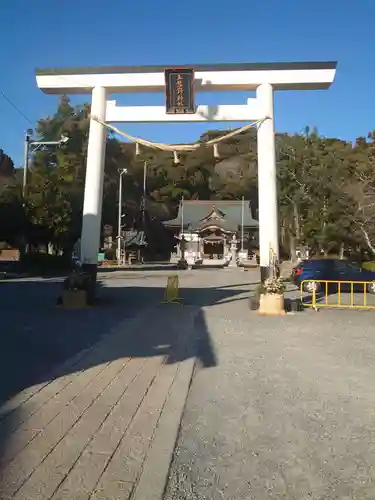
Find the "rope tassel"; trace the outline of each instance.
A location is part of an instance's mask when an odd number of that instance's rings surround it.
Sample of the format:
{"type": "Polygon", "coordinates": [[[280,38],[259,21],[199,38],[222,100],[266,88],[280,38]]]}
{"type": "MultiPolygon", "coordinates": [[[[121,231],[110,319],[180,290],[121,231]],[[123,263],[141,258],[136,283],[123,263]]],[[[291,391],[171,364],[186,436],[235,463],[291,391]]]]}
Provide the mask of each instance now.
{"type": "Polygon", "coordinates": [[[136,142],[136,156],[139,156],[140,154],[140,147],[139,142],[136,142]]]}
{"type": "Polygon", "coordinates": [[[218,148],[218,144],[215,143],[213,146],[213,153],[215,158],[219,158],[220,156],[218,148]]]}
{"type": "Polygon", "coordinates": [[[178,156],[177,151],[175,151],[173,152],[174,158],[174,164],[176,164],[176,165],[180,163],[179,157],[178,156]]]}

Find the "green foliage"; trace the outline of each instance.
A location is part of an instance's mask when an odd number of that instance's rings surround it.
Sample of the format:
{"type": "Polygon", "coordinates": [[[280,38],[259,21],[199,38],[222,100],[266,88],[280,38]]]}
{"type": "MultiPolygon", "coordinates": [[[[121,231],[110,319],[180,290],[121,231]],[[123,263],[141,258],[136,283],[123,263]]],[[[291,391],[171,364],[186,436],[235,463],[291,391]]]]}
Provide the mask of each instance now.
{"type": "MultiPolygon", "coordinates": [[[[286,254],[291,254],[297,245],[307,245],[318,252],[339,252],[343,246],[347,248],[368,247],[375,251],[375,137],[373,132],[366,138],[359,138],[354,145],[345,141],[321,137],[316,129],[306,128],[303,134],[276,134],[281,243],[286,254]]],[[[243,196],[251,200],[253,212],[257,215],[257,172],[256,129],[251,129],[219,144],[219,158],[214,158],[213,147],[205,147],[205,142],[224,133],[216,130],[208,131],[197,140],[202,145],[197,151],[180,154],[180,164],[174,165],[172,153],[141,148],[141,154],[136,157],[134,145],[120,141],[109,132],[107,138],[102,223],[117,227],[117,214],[119,170],[126,167],[128,171],[123,184],[124,224],[135,229],[141,228],[144,165],[147,160],[147,195],[146,206],[147,220],[159,253],[159,241],[166,237],[160,221],[175,217],[180,198],[191,199],[239,199],[243,196]]],[[[47,148],[37,151],[31,160],[26,198],[22,198],[22,171],[15,169],[12,160],[0,149],[0,239],[21,247],[26,242],[35,247],[52,245],[55,251],[69,251],[80,233],[88,138],[90,105],[72,106],[68,97],[63,96],[54,115],[40,120],[36,130],[41,140],[56,140],[62,133],[69,137],[69,142],[60,148],[47,148]]]]}
{"type": "Polygon", "coordinates": [[[325,252],[334,250],[342,244],[353,245],[360,241],[358,233],[358,227],[353,227],[353,223],[357,209],[355,199],[348,191],[347,186],[355,182],[356,166],[351,158],[355,150],[350,143],[334,139],[320,138],[316,130],[313,135],[285,137],[283,141],[284,156],[280,162],[278,171],[279,179],[280,215],[286,239],[293,240],[298,244],[303,244],[325,252]]]}
{"type": "Polygon", "coordinates": [[[260,300],[260,296],[266,293],[265,287],[264,286],[262,282],[255,287],[253,295],[256,300],[258,301],[260,300]]]}
{"type": "Polygon", "coordinates": [[[6,155],[2,149],[0,149],[0,176],[4,178],[8,178],[14,175],[14,164],[11,158],[7,155],[6,155]]]}

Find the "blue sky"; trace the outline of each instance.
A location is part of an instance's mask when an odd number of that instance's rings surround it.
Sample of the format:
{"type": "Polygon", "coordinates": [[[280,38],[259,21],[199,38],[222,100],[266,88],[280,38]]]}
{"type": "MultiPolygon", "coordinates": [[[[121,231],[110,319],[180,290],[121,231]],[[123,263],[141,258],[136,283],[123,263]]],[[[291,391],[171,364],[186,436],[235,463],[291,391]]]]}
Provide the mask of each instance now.
{"type": "MultiPolygon", "coordinates": [[[[249,62],[337,60],[339,65],[335,82],[329,91],[279,92],[276,97],[276,127],[278,131],[299,131],[306,125],[317,126],[321,134],[350,140],[375,129],[374,103],[375,59],[373,52],[375,44],[375,0],[359,0],[355,3],[348,0],[316,0],[309,2],[298,0],[237,0],[230,2],[222,0],[191,0],[187,2],[144,0],[113,0],[107,3],[102,0],[34,0],[0,0],[0,13],[2,40],[0,47],[1,76],[0,89],[34,124],[40,118],[53,114],[58,97],[44,94],[36,87],[34,71],[36,67],[161,64],[166,66],[182,64],[249,62]]],[[[0,147],[11,156],[18,166],[22,163],[24,131],[31,126],[0,94],[0,147]]],[[[127,125],[122,123],[122,128],[131,134],[153,140],[171,143],[192,141],[208,128],[206,124],[127,125]]],[[[241,93],[199,94],[198,103],[215,104],[245,103],[248,95],[241,93]]],[[[163,104],[163,95],[125,95],[117,102],[125,104],[163,104]]],[[[72,102],[88,102],[89,96],[76,96],[72,102]]],[[[230,124],[213,124],[209,128],[227,128],[230,124]]]]}

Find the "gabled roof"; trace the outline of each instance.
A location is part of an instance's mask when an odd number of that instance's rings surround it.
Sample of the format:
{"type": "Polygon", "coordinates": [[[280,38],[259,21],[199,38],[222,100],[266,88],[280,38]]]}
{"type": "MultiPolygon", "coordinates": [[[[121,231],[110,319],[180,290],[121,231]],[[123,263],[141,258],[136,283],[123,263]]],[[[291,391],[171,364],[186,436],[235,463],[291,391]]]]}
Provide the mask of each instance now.
{"type": "MultiPolygon", "coordinates": [[[[233,230],[237,230],[237,226],[241,224],[242,201],[236,200],[188,200],[183,202],[183,217],[184,227],[191,226],[192,229],[201,226],[214,210],[223,215],[224,224],[226,227],[230,225],[233,230]]],[[[260,225],[257,220],[253,219],[251,211],[250,202],[247,200],[244,201],[244,226],[256,228],[260,225]]],[[[176,218],[162,223],[167,227],[180,227],[182,222],[182,205],[180,204],[178,214],[176,218]]]]}
{"type": "Polygon", "coordinates": [[[208,218],[202,221],[198,222],[195,226],[193,224],[191,229],[198,232],[206,230],[210,228],[216,228],[220,229],[225,232],[232,232],[237,230],[238,224],[234,221],[230,219],[226,218],[217,219],[216,217],[212,219],[208,218]]]}
{"type": "Polygon", "coordinates": [[[219,210],[215,204],[213,204],[211,211],[201,220],[203,224],[206,221],[214,219],[215,220],[223,220],[225,217],[225,213],[219,210]]]}

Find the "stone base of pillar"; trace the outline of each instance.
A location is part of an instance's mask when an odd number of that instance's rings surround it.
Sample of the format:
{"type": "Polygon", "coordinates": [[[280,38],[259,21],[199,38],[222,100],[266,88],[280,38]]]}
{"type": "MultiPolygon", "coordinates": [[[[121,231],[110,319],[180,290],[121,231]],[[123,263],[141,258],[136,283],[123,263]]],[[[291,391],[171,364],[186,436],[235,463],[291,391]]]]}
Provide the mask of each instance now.
{"type": "Polygon", "coordinates": [[[57,305],[63,305],[63,296],[65,292],[85,292],[76,296],[73,294],[66,294],[66,296],[71,296],[75,299],[79,295],[80,304],[82,301],[82,297],[85,296],[87,305],[91,305],[94,303],[97,296],[97,264],[82,264],[76,265],[72,271],[64,281],[62,288],[62,292],[57,299],[57,305]]]}
{"type": "Polygon", "coordinates": [[[87,292],[84,290],[63,290],[61,298],[61,306],[66,309],[79,309],[86,308],[88,305],[87,292]]]}
{"type": "Polygon", "coordinates": [[[259,314],[264,315],[284,315],[286,314],[284,306],[284,296],[281,294],[263,294],[260,296],[259,309],[259,314]]]}
{"type": "Polygon", "coordinates": [[[278,279],[280,276],[280,267],[276,263],[275,267],[271,266],[261,266],[260,269],[261,281],[263,284],[265,280],[271,277],[276,276],[278,279]]]}
{"type": "Polygon", "coordinates": [[[273,267],[269,266],[261,266],[260,269],[261,282],[264,283],[265,280],[273,276],[273,267]]]}
{"type": "Polygon", "coordinates": [[[228,267],[231,268],[237,268],[238,266],[236,259],[234,259],[232,258],[229,263],[228,267]]]}
{"type": "Polygon", "coordinates": [[[86,282],[87,284],[86,290],[88,295],[88,301],[90,304],[90,300],[95,298],[96,294],[97,286],[97,271],[98,267],[97,264],[82,264],[82,272],[87,275],[88,278],[86,282]]]}

